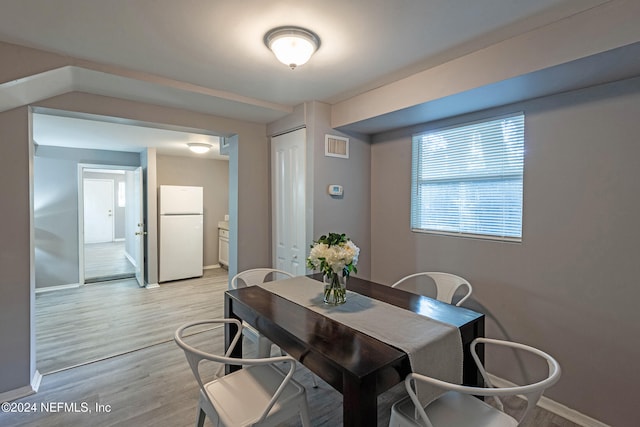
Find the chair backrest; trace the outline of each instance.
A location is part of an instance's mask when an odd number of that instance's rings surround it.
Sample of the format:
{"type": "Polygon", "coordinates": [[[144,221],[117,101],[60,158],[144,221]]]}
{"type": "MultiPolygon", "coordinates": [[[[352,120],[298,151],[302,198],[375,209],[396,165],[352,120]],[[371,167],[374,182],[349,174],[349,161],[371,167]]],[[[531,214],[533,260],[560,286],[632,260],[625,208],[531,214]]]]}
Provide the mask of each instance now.
{"type": "Polygon", "coordinates": [[[412,381],[422,381],[447,391],[451,391],[476,396],[490,396],[495,399],[498,410],[503,411],[503,405],[499,398],[501,396],[512,396],[519,395],[524,396],[527,401],[527,407],[518,420],[518,426],[525,420],[537,403],[546,389],[555,384],[560,378],[561,370],[557,361],[547,353],[533,347],[518,343],[507,341],[485,338],[476,338],[471,344],[470,348],[472,356],[484,380],[486,387],[474,387],[455,384],[450,383],[415,373],[409,374],[405,380],[405,386],[418,412],[428,426],[432,426],[412,386],[412,381]],[[494,387],[477,354],[476,348],[477,344],[486,344],[503,346],[528,352],[546,361],[548,368],[546,378],[531,384],[504,387],[494,387]]]}
{"type": "MultiPolygon", "coordinates": [[[[174,335],[174,339],[177,344],[184,352],[193,373],[201,389],[202,395],[206,397],[210,405],[213,405],[205,389],[205,384],[202,378],[200,370],[200,361],[207,360],[220,363],[220,365],[214,376],[218,378],[223,375],[223,372],[226,365],[241,365],[248,366],[255,365],[278,364],[278,368],[286,374],[283,381],[278,388],[263,411],[261,417],[257,422],[264,420],[293,376],[296,367],[295,360],[290,356],[283,356],[253,359],[235,358],[229,357],[238,342],[241,338],[243,325],[238,319],[210,319],[191,322],[184,324],[177,329],[174,335]],[[232,323],[236,325],[237,331],[231,343],[224,356],[212,354],[198,349],[189,344],[184,341],[185,331],[196,326],[208,326],[225,324],[232,323]],[[289,366],[288,372],[283,366],[281,362],[288,362],[289,366]]],[[[200,327],[199,331],[203,331],[200,327]]]]}
{"type": "Polygon", "coordinates": [[[467,280],[454,274],[439,272],[420,272],[403,277],[391,286],[402,289],[409,279],[412,279],[421,276],[426,276],[431,278],[435,284],[436,288],[436,299],[451,304],[456,291],[461,287],[465,287],[467,292],[455,305],[460,306],[465,300],[469,298],[472,292],[472,286],[467,280]]]}
{"type": "Polygon", "coordinates": [[[259,284],[264,283],[268,276],[271,275],[271,280],[275,280],[294,277],[294,275],[285,271],[271,268],[257,268],[246,270],[235,275],[230,282],[230,289],[236,289],[240,287],[253,286],[259,284]]]}

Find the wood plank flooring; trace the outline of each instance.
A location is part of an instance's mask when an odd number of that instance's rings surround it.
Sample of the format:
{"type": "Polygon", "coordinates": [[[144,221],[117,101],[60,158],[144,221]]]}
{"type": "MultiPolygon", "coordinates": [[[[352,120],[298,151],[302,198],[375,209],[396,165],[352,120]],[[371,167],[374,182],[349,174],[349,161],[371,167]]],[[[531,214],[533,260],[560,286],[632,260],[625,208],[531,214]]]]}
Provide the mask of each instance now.
{"type": "Polygon", "coordinates": [[[206,270],[202,278],[170,282],[153,289],[140,288],[134,279],[114,282],[105,282],[77,288],[37,294],[35,307],[36,317],[36,353],[38,370],[44,374],[171,340],[173,332],[181,324],[190,320],[223,315],[223,294],[227,287],[227,271],[222,269],[206,270]]]}
{"type": "Polygon", "coordinates": [[[115,242],[84,244],[84,253],[85,283],[89,283],[108,280],[131,277],[135,277],[135,269],[125,254],[125,241],[117,241],[115,242]]]}
{"type": "MultiPolygon", "coordinates": [[[[76,351],[88,355],[84,359],[96,357],[89,347],[103,345],[102,341],[113,340],[107,348],[122,348],[125,353],[57,371],[44,376],[38,393],[15,402],[21,404],[35,404],[36,411],[17,413],[0,413],[0,426],[50,427],[99,426],[194,426],[197,411],[198,387],[182,352],[171,339],[177,325],[192,319],[222,317],[223,309],[222,293],[226,287],[226,270],[208,270],[204,278],[163,284],[159,289],[136,289],[120,283],[111,293],[100,284],[78,290],[97,291],[101,296],[95,302],[86,294],[73,295],[67,291],[51,292],[61,294],[52,304],[60,307],[59,317],[76,310],[94,314],[94,320],[58,320],[59,326],[50,326],[54,332],[59,327],[67,327],[67,333],[59,333],[57,339],[47,343],[49,349],[42,354],[43,361],[61,360],[57,353],[72,356],[76,351]],[[92,334],[87,322],[102,318],[111,327],[93,326],[101,331],[92,334]],[[82,326],[84,321],[87,331],[81,339],[77,338],[69,322],[82,326]],[[113,335],[107,330],[121,327],[121,332],[113,335]],[[46,411],[40,404],[54,405],[46,411]],[[88,340],[94,344],[78,344],[88,340]],[[137,304],[124,304],[133,300],[137,304]]],[[[342,396],[321,380],[317,389],[311,388],[311,373],[300,365],[296,372],[296,379],[306,386],[313,426],[333,427],[342,425],[342,396]]],[[[400,384],[379,397],[378,427],[388,425],[391,404],[405,395],[400,384]]],[[[210,351],[221,352],[223,347],[222,328],[216,328],[188,338],[210,351]]],[[[525,427],[574,427],[574,424],[538,408],[534,416],[525,427]]],[[[523,408],[520,399],[514,398],[506,403],[508,413],[515,413],[523,408]]],[[[49,320],[37,319],[43,327],[56,319],[50,306],[49,320]]],[[[39,297],[36,316],[42,315],[44,301],[39,297]]],[[[281,426],[298,427],[300,422],[292,419],[281,426]]],[[[247,353],[252,351],[250,343],[246,343],[247,353]]],[[[211,427],[213,423],[208,419],[204,425],[211,427]]]]}

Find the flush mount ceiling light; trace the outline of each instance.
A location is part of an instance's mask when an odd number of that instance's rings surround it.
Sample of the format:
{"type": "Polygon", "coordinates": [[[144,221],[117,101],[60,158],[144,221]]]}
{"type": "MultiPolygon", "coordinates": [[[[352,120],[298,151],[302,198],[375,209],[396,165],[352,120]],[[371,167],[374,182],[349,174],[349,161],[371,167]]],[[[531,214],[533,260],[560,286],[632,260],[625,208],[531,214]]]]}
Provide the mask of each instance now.
{"type": "Polygon", "coordinates": [[[187,144],[190,150],[195,153],[202,154],[207,152],[213,147],[209,144],[203,143],[189,143],[187,144]]]}
{"type": "Polygon", "coordinates": [[[309,30],[299,27],[288,26],[275,28],[267,32],[264,37],[264,42],[267,47],[272,50],[278,60],[292,69],[292,70],[301,65],[305,64],[320,46],[320,40],[318,36],[309,30]]]}

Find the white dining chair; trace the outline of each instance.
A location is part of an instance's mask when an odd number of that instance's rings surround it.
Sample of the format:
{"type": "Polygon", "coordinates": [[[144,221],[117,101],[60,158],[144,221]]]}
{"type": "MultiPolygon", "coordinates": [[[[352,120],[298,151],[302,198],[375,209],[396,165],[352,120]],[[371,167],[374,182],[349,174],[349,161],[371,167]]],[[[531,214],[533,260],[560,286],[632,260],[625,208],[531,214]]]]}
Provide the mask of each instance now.
{"type": "Polygon", "coordinates": [[[470,347],[472,356],[487,387],[472,387],[449,383],[417,373],[410,373],[404,381],[409,396],[393,404],[389,427],[490,427],[511,427],[521,425],[536,405],[545,390],[555,384],[560,378],[561,370],[557,361],[547,353],[527,345],[506,341],[484,338],[475,338],[470,347]],[[547,373],[543,379],[534,383],[507,387],[494,387],[476,352],[476,344],[497,345],[528,352],[546,361],[547,373]],[[505,413],[500,397],[522,395],[527,400],[527,407],[521,416],[517,419],[505,413]],[[423,408],[414,390],[415,382],[423,382],[444,390],[443,394],[423,408]],[[494,407],[474,396],[492,396],[496,402],[494,407]]]}
{"type": "MultiPolygon", "coordinates": [[[[459,306],[472,295],[472,286],[467,280],[459,276],[453,274],[441,272],[419,272],[404,277],[393,284],[392,287],[410,291],[413,291],[414,287],[409,287],[410,279],[414,279],[423,276],[431,278],[436,286],[436,298],[437,300],[451,304],[456,293],[459,288],[464,287],[466,292],[464,296],[454,305],[459,306]]],[[[417,292],[422,295],[429,296],[424,292],[417,292]]]]}
{"type": "MultiPolygon", "coordinates": [[[[272,280],[270,281],[294,277],[294,275],[285,271],[271,268],[254,268],[239,273],[234,276],[230,283],[231,289],[235,289],[248,286],[258,285],[266,282],[268,277],[272,280]]],[[[262,335],[254,328],[243,321],[243,326],[244,336],[252,342],[256,344],[257,348],[257,357],[267,357],[271,355],[271,348],[273,344],[270,340],[262,335]]],[[[312,375],[312,381],[314,389],[318,387],[318,383],[315,375],[312,375]]],[[[286,354],[280,350],[281,355],[286,354]]]]}
{"type": "MultiPolygon", "coordinates": [[[[281,270],[269,268],[254,268],[238,273],[231,279],[230,286],[231,289],[236,289],[244,287],[257,285],[265,282],[269,277],[271,281],[281,279],[294,277],[292,274],[281,270]]],[[[243,323],[243,330],[244,336],[252,342],[256,344],[257,348],[257,357],[267,357],[271,355],[272,342],[267,338],[260,334],[256,329],[244,322],[243,323]]]]}
{"type": "Polygon", "coordinates": [[[174,337],[176,343],[183,350],[200,388],[199,405],[196,426],[203,427],[206,416],[216,425],[221,424],[227,427],[259,426],[264,427],[278,425],[296,415],[300,416],[303,427],[311,427],[305,388],[292,378],[296,368],[296,361],[290,356],[281,356],[265,358],[249,359],[229,357],[242,335],[242,323],[236,319],[212,319],[191,322],[183,325],[176,330],[174,337]],[[201,350],[185,342],[185,332],[191,328],[207,326],[219,326],[230,323],[236,324],[238,330],[224,356],[212,354],[201,350]],[[204,360],[220,363],[212,381],[206,382],[201,374],[201,365],[204,360]],[[226,365],[241,365],[243,368],[224,376],[224,370],[226,365]]]}

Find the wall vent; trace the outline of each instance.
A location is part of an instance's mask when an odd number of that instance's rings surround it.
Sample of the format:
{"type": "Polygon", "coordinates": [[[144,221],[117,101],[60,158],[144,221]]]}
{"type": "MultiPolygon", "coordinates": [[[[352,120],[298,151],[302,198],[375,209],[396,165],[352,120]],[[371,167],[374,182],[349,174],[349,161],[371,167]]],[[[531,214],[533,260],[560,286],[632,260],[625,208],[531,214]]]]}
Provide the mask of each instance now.
{"type": "Polygon", "coordinates": [[[349,158],[349,138],[325,134],[325,156],[343,158],[349,158]]]}

